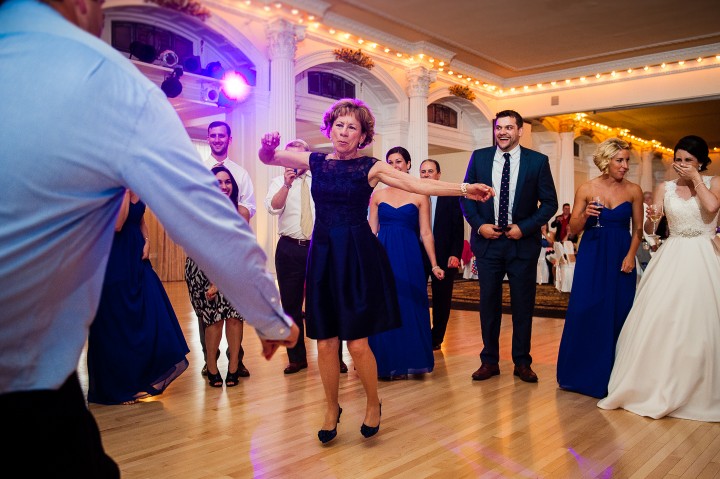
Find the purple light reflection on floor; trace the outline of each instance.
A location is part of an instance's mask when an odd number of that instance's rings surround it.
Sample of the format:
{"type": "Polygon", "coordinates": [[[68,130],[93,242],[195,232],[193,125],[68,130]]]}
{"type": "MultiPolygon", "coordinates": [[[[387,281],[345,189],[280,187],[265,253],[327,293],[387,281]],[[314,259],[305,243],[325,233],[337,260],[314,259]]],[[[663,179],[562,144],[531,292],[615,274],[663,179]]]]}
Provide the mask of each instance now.
{"type": "MultiPolygon", "coordinates": [[[[575,458],[581,472],[589,474],[586,477],[595,477],[603,479],[608,479],[612,477],[613,471],[611,465],[598,474],[596,474],[590,460],[584,458],[579,454],[572,448],[567,449],[575,458]]],[[[585,477],[585,474],[582,475],[585,477]]]]}
{"type": "Polygon", "coordinates": [[[492,470],[498,471],[498,469],[512,471],[512,477],[529,477],[533,478],[538,477],[536,473],[513,461],[489,447],[483,445],[477,442],[465,442],[457,446],[448,448],[459,457],[464,459],[464,462],[478,474],[492,470]],[[496,464],[495,466],[481,468],[481,466],[466,457],[478,453],[496,464]],[[462,453],[469,448],[473,453],[462,453]]]}

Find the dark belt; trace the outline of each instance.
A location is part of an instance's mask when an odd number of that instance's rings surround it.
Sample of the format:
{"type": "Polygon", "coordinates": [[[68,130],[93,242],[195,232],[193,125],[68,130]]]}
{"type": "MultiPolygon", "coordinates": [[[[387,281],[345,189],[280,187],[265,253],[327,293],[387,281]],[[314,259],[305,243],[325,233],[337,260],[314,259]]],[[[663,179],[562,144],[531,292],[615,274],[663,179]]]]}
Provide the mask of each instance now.
{"type": "Polygon", "coordinates": [[[290,242],[302,247],[306,247],[310,246],[311,240],[305,239],[297,239],[287,236],[280,236],[280,240],[287,241],[285,242],[290,242]]]}

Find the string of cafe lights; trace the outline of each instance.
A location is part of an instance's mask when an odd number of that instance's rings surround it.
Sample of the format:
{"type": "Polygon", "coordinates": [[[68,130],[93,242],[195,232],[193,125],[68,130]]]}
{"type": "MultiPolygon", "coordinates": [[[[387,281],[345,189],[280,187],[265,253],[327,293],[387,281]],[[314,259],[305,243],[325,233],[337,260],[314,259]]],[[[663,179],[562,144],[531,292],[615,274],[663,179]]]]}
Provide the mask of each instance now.
{"type": "Polygon", "coordinates": [[[385,54],[411,63],[423,64],[428,68],[453,78],[458,83],[464,83],[468,86],[492,95],[504,96],[544,91],[575,86],[582,86],[652,74],[689,69],[703,62],[714,61],[720,64],[720,54],[708,57],[700,57],[684,60],[663,62],[659,64],[649,64],[623,70],[614,70],[538,83],[531,85],[515,86],[504,88],[461,72],[454,71],[446,61],[434,58],[423,53],[414,55],[399,51],[352,34],[323,25],[316,16],[278,2],[266,3],[259,0],[243,0],[242,5],[249,9],[256,9],[264,14],[282,14],[295,23],[307,26],[317,33],[324,33],[344,44],[372,50],[375,55],[385,54]]]}
{"type": "Polygon", "coordinates": [[[575,121],[584,125],[588,128],[599,131],[605,134],[612,135],[622,138],[634,144],[646,146],[667,153],[673,153],[673,149],[663,146],[658,140],[647,140],[631,134],[629,129],[616,127],[611,127],[588,119],[586,113],[577,113],[575,116],[575,121]]]}

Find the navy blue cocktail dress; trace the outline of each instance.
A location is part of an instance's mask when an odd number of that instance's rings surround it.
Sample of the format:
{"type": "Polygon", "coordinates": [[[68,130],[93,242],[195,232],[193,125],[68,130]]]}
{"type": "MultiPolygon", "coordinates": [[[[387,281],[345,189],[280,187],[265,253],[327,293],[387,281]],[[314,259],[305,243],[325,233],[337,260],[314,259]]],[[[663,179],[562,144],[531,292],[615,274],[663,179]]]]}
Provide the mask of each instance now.
{"type": "Polygon", "coordinates": [[[327,159],[325,154],[311,153],[310,164],[313,180],[311,192],[315,205],[316,217],[308,260],[306,286],[306,324],[307,336],[314,339],[325,339],[337,337],[341,340],[358,339],[399,327],[401,323],[394,278],[386,252],[370,228],[367,218],[369,201],[373,189],[368,182],[368,173],[377,160],[371,157],[361,157],[349,160],[327,159]]]}

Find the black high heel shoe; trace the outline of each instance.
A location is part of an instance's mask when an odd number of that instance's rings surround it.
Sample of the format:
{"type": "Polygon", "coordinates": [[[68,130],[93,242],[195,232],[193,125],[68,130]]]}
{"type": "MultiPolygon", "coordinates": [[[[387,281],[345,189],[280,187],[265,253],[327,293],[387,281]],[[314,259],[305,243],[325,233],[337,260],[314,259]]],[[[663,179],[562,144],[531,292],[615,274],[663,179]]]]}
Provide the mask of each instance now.
{"type": "MultiPolygon", "coordinates": [[[[322,429],[318,431],[318,438],[322,444],[326,444],[334,439],[337,435],[337,425],[334,429],[330,430],[326,430],[322,429]]],[[[342,412],[342,408],[338,405],[338,410],[337,423],[341,422],[340,421],[340,416],[342,412]]]]}
{"type": "MultiPolygon", "coordinates": [[[[365,438],[369,438],[377,434],[380,428],[380,421],[377,426],[373,427],[367,426],[363,421],[363,423],[360,430],[361,433],[365,438]]],[[[380,419],[382,415],[382,403],[380,403],[380,419]]]]}

